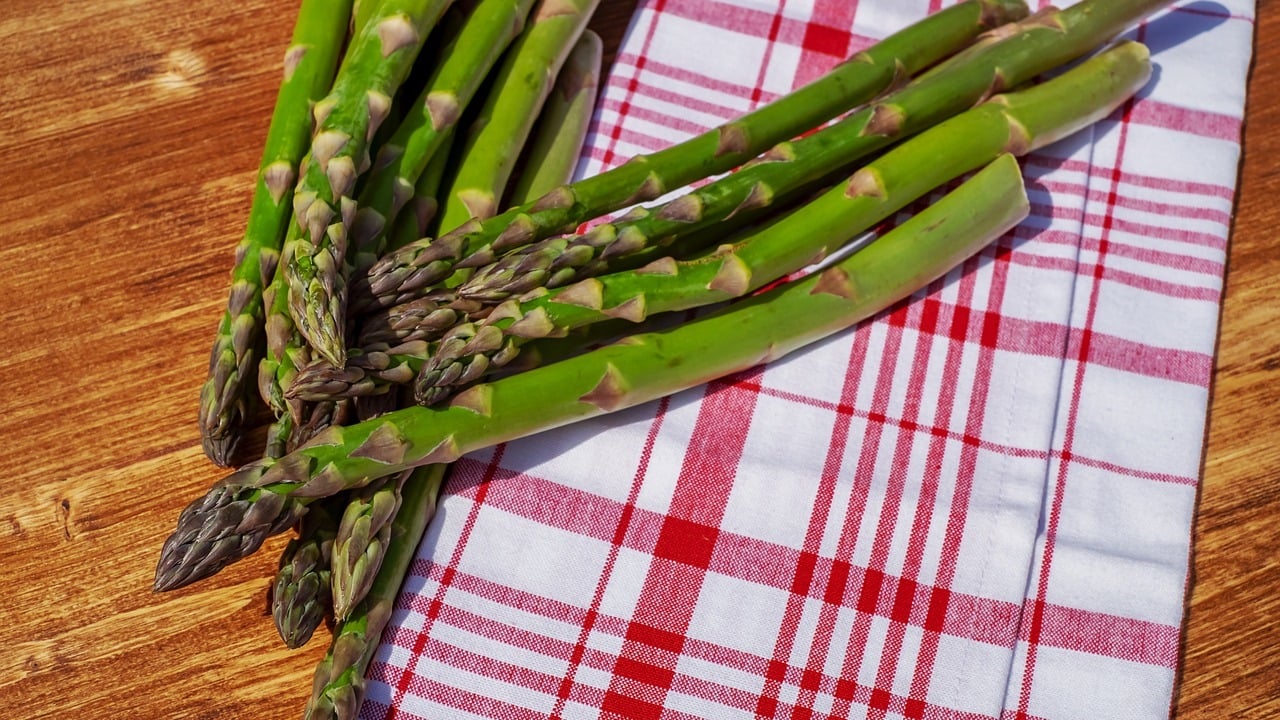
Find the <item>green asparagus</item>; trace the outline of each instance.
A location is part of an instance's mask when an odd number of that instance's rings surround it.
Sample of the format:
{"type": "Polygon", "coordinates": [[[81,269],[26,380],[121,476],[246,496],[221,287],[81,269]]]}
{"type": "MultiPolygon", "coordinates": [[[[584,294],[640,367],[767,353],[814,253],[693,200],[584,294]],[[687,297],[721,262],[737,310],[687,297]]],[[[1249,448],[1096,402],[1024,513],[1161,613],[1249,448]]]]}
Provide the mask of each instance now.
{"type": "Polygon", "coordinates": [[[339,522],[334,512],[340,512],[346,496],[340,495],[311,505],[299,528],[298,536],[290,541],[283,552],[272,591],[272,614],[277,630],[288,648],[298,648],[306,643],[325,618],[332,606],[330,587],[330,566],[333,544],[339,522]]]}
{"type": "MultiPolygon", "coordinates": [[[[1012,28],[1000,28],[1001,39],[946,63],[905,88],[882,99],[830,127],[799,140],[781,144],[741,170],[658,207],[638,210],[617,222],[598,225],[586,233],[555,244],[566,246],[552,275],[549,267],[512,260],[525,270],[498,270],[473,279],[458,289],[460,297],[493,303],[540,286],[568,284],[586,275],[573,269],[589,270],[653,246],[680,243],[682,236],[716,225],[746,207],[770,206],[779,190],[807,182],[853,162],[900,139],[920,132],[1000,91],[1017,86],[1082,55],[1123,28],[1132,20],[1133,7],[1157,5],[1165,0],[1122,3],[1088,0],[1068,9],[1042,12],[1012,28]],[[1115,9],[1117,5],[1129,5],[1128,11],[1115,9]]],[[[458,263],[459,268],[492,260],[483,253],[458,263]]]]}
{"type": "Polygon", "coordinates": [[[363,318],[358,345],[363,348],[378,344],[396,344],[416,340],[435,340],[456,324],[469,309],[479,311],[479,305],[457,303],[454,295],[447,291],[437,291],[425,296],[390,308],[378,310],[363,318]]]}
{"type": "Polygon", "coordinates": [[[365,597],[383,561],[392,529],[392,522],[400,505],[402,485],[410,473],[380,478],[351,493],[339,524],[333,547],[331,585],[335,617],[340,621],[348,619],[352,610],[365,597]]]}
{"type": "Polygon", "coordinates": [[[473,219],[482,220],[490,218],[497,212],[502,193],[539,112],[551,90],[556,76],[600,0],[541,0],[527,27],[511,47],[498,70],[492,86],[464,141],[455,173],[442,200],[440,227],[450,229],[473,219]]]}
{"type": "Polygon", "coordinates": [[[303,447],[280,459],[265,458],[234,472],[181,513],[177,528],[163,546],[154,582],[157,590],[173,589],[207,576],[256,549],[268,535],[282,531],[313,501],[416,466],[452,462],[464,453],[575,421],[639,404],[778,357],[866,318],[922,288],[1021,220],[1028,210],[1016,159],[1006,155],[940,200],[857,253],[818,274],[732,304],[727,309],[667,330],[632,337],[583,355],[468,389],[442,408],[408,407],[359,424],[329,427],[303,447]]]}
{"type": "Polygon", "coordinates": [[[346,366],[337,368],[320,359],[301,369],[288,392],[293,397],[306,401],[319,402],[344,397],[363,397],[384,393],[396,385],[407,385],[418,373],[429,354],[426,341],[412,341],[395,346],[375,345],[350,352],[346,366]]]}
{"type": "Polygon", "coordinates": [[[312,695],[305,712],[305,720],[355,720],[366,689],[365,673],[377,648],[382,632],[389,621],[401,585],[434,512],[446,469],[442,464],[416,468],[404,483],[400,508],[392,521],[384,560],[364,599],[352,609],[349,617],[337,626],[329,651],[317,667],[314,677],[312,695]]]}
{"type": "Polygon", "coordinates": [[[445,335],[422,369],[415,385],[415,395],[423,404],[435,404],[516,357],[524,343],[539,338],[553,338],[579,327],[620,317],[640,321],[652,314],[699,307],[749,293],[832,252],[857,235],[940,185],[986,164],[1003,152],[1025,153],[1084,128],[1115,109],[1147,83],[1151,70],[1148,49],[1131,41],[1111,49],[1042,84],[992,98],[977,107],[941,123],[898,146],[854,173],[850,179],[810,203],[732,244],[723,245],[710,255],[682,262],[666,258],[634,271],[610,274],[500,305],[482,322],[457,325],[445,335]]]}
{"type": "Polygon", "coordinates": [[[536,201],[513,207],[483,222],[467,223],[435,240],[423,239],[380,260],[352,290],[356,304],[389,307],[411,299],[450,276],[456,262],[485,248],[503,252],[574,227],[579,223],[638,202],[649,200],[694,181],[735,168],[777,143],[791,138],[873,98],[966,45],[981,32],[1026,15],[1026,6],[1019,0],[973,0],[943,10],[861,52],[820,79],[742,117],[663,150],[636,157],[618,167],[554,190],[536,201]]]}
{"type": "MultiPolygon", "coordinates": [[[[298,369],[311,361],[310,349],[295,326],[287,307],[287,284],[280,266],[271,285],[263,292],[267,310],[266,325],[266,351],[259,365],[257,377],[260,394],[275,415],[276,420],[268,430],[266,455],[276,457],[295,448],[316,432],[331,424],[342,424],[349,409],[345,404],[326,403],[311,405],[285,397],[285,390],[292,385],[298,369]]],[[[286,239],[282,255],[285,259],[291,255],[297,239],[296,225],[286,239]]]]}
{"type": "Polygon", "coordinates": [[[340,366],[345,354],[346,287],[343,271],[347,242],[357,206],[353,194],[358,177],[369,168],[368,143],[390,110],[392,98],[407,75],[422,46],[423,41],[451,0],[381,0],[361,31],[353,40],[329,94],[314,106],[315,128],[310,150],[301,163],[300,178],[293,197],[294,222],[301,229],[294,252],[285,267],[290,311],[300,332],[317,353],[340,366]]]}
{"type": "Polygon", "coordinates": [[[237,249],[229,300],[211,352],[208,377],[201,391],[199,423],[205,452],[217,465],[230,465],[243,434],[250,407],[264,321],[263,289],[273,277],[289,221],[293,186],[310,135],[309,106],[329,90],[351,16],[351,0],[303,0],[284,61],[284,80],[280,86],[266,139],[245,233],[237,249]]]}
{"type": "Polygon", "coordinates": [[[595,105],[601,71],[603,47],[600,36],[586,29],[568,56],[539,118],[523,160],[522,171],[517,174],[509,191],[506,202],[518,205],[533,201],[557,187],[571,181],[581,153],[595,105]]]}
{"type": "Polygon", "coordinates": [[[534,0],[480,0],[467,15],[455,37],[443,51],[439,66],[390,139],[381,149],[360,193],[352,246],[363,250],[351,262],[356,277],[363,273],[384,250],[387,235],[415,191],[415,185],[431,163],[442,164],[448,155],[443,152],[463,110],[467,106],[502,53],[522,31],[534,0]]]}
{"type": "Polygon", "coordinates": [[[442,146],[436,153],[419,176],[414,186],[413,195],[406,204],[404,210],[396,215],[391,232],[387,234],[385,250],[395,250],[428,235],[438,215],[440,190],[448,164],[449,156],[448,149],[453,133],[450,129],[442,142],[442,146]]]}
{"type": "MultiPolygon", "coordinates": [[[[320,359],[299,370],[287,395],[304,401],[321,402],[344,398],[368,399],[386,394],[400,387],[408,387],[431,355],[430,344],[423,341],[410,341],[395,345],[376,345],[350,351],[346,367],[336,368],[320,359]]],[[[494,374],[517,372],[559,361],[583,352],[588,347],[601,345],[637,330],[635,322],[620,320],[595,323],[569,333],[567,337],[531,341],[522,347],[517,362],[503,364],[494,374]]]]}

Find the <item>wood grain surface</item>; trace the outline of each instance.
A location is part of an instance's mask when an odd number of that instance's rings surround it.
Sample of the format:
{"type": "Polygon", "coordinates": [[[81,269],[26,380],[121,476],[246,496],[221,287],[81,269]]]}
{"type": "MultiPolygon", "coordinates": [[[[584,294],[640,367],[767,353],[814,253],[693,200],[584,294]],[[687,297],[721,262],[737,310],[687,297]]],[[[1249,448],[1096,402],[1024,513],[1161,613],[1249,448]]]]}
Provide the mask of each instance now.
{"type": "MultiPolygon", "coordinates": [[[[0,373],[10,384],[0,403],[0,466],[9,470],[0,492],[0,712],[3,718],[120,718],[201,720],[299,717],[327,634],[297,652],[282,649],[266,611],[268,581],[283,539],[273,539],[259,554],[196,586],[160,596],[149,591],[156,553],[181,507],[223,474],[201,454],[195,423],[195,403],[215,325],[222,310],[233,245],[239,238],[296,5],[286,0],[209,3],[172,0],[7,0],[0,16],[0,251],[0,373]]],[[[1257,62],[1250,99],[1241,195],[1233,240],[1195,550],[1195,572],[1177,712],[1179,720],[1280,716],[1280,657],[1275,652],[1280,575],[1272,541],[1280,514],[1280,322],[1280,256],[1272,247],[1279,216],[1280,173],[1271,159],[1280,155],[1280,21],[1263,0],[1257,62]]],[[[633,3],[605,2],[594,24],[615,47],[633,3]]]]}

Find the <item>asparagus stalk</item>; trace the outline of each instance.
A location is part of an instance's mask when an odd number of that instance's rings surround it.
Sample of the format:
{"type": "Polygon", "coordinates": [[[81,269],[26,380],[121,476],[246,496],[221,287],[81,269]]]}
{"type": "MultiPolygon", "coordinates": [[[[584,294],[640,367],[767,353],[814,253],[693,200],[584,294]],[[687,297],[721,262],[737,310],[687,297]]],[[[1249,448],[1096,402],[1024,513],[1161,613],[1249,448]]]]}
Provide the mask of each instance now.
{"type": "Polygon", "coordinates": [[[518,205],[534,201],[557,187],[571,181],[580,157],[595,106],[602,63],[603,46],[600,37],[590,30],[585,30],[571,51],[542,110],[523,160],[523,170],[517,174],[508,193],[507,202],[518,205]]]}
{"type": "Polygon", "coordinates": [[[726,309],[669,330],[643,334],[573,358],[468,389],[443,408],[407,407],[366,422],[327,429],[305,446],[280,459],[265,458],[230,475],[181,514],[176,531],[165,542],[156,572],[156,590],[173,589],[207,576],[256,549],[266,536],[281,531],[312,501],[421,465],[452,462],[464,453],[568,423],[639,404],[778,357],[864,319],[920,289],[1025,217],[1028,208],[1015,158],[1004,156],[955,190],[859,252],[820,273],[735,303],[726,309]]]}
{"type": "Polygon", "coordinates": [[[360,35],[364,28],[368,26],[370,20],[373,16],[381,1],[382,0],[355,0],[352,11],[351,22],[351,35],[354,37],[360,35]]]}
{"type": "Polygon", "coordinates": [[[358,176],[369,168],[368,144],[390,110],[392,97],[407,75],[422,46],[423,40],[449,5],[451,0],[381,0],[348,50],[329,94],[314,107],[316,125],[309,153],[303,159],[293,199],[294,221],[301,229],[295,250],[285,267],[289,286],[289,307],[298,329],[317,353],[340,365],[345,353],[346,291],[343,264],[356,205],[353,193],[358,176]]]}
{"type": "MultiPolygon", "coordinates": [[[[545,239],[507,253],[490,264],[479,268],[448,295],[448,306],[464,310],[469,319],[478,319],[510,297],[541,288],[553,289],[583,278],[638,268],[664,257],[685,258],[727,241],[730,237],[760,225],[847,178],[847,172],[837,172],[806,183],[779,189],[768,206],[746,208],[711,226],[681,235],[678,243],[660,242],[607,258],[590,246],[581,242],[577,234],[545,239]]],[[[412,337],[435,340],[442,336],[440,332],[416,334],[412,337]]],[[[413,300],[396,307],[409,308],[413,300]]],[[[632,218],[646,211],[633,210],[632,218]]],[[[381,319],[381,311],[370,316],[381,319]]]]}
{"type": "Polygon", "coordinates": [[[355,290],[361,304],[388,307],[410,299],[448,277],[459,260],[487,248],[500,253],[573,228],[581,222],[627,206],[652,199],[694,181],[735,168],[776,144],[795,136],[869,100],[971,42],[981,32],[1026,15],[1025,5],[1019,0],[973,0],[943,10],[859,53],[819,80],[735,120],[666,149],[636,157],[619,167],[556,189],[534,202],[515,206],[483,222],[468,223],[433,241],[426,239],[407,246],[379,261],[355,290]]]}
{"type": "Polygon", "coordinates": [[[305,153],[310,130],[310,105],[329,90],[351,15],[351,0],[303,0],[284,61],[284,79],[279,89],[265,144],[245,233],[236,251],[230,295],[210,356],[209,375],[201,390],[199,421],[205,453],[218,465],[229,466],[244,433],[244,424],[250,412],[254,372],[260,355],[264,320],[263,289],[273,277],[290,217],[289,210],[299,162],[305,153]]]}
{"type": "Polygon", "coordinates": [[[281,457],[289,451],[289,442],[294,430],[294,420],[287,412],[272,422],[267,428],[264,455],[271,457],[281,457]]]}
{"type": "Polygon", "coordinates": [[[443,201],[440,226],[448,230],[473,219],[487,220],[497,212],[502,193],[539,112],[550,92],[556,76],[584,29],[599,0],[541,0],[528,26],[513,45],[499,68],[493,84],[464,142],[456,172],[443,201]]]}
{"type": "Polygon", "coordinates": [[[338,529],[338,519],[334,512],[339,510],[346,497],[339,495],[311,505],[300,526],[298,536],[289,542],[282,554],[272,593],[272,614],[277,629],[286,646],[293,649],[305,644],[324,620],[332,606],[330,587],[330,567],[333,543],[338,529]]]}
{"type": "Polygon", "coordinates": [[[665,258],[637,270],[606,275],[501,305],[481,322],[458,325],[447,333],[424,365],[415,385],[416,397],[425,404],[434,404],[515,358],[526,341],[563,335],[570,330],[620,317],[639,322],[653,314],[703,306],[749,293],[822,257],[938,186],[988,163],[1005,151],[1021,155],[1084,128],[1111,112],[1145,85],[1151,73],[1149,51],[1141,43],[1128,42],[1117,46],[1044,83],[1020,91],[999,95],[912,138],[857,171],[850,179],[797,210],[731,244],[723,245],[710,255],[683,262],[665,258]]]}
{"type": "MultiPolygon", "coordinates": [[[[1088,0],[1065,10],[1050,9],[1018,24],[1017,28],[1000,28],[998,42],[979,41],[978,48],[942,65],[905,88],[878,101],[838,123],[801,140],[781,144],[741,170],[655,209],[638,209],[619,222],[598,225],[586,233],[554,244],[566,247],[564,253],[555,259],[556,273],[537,261],[548,255],[537,252],[474,279],[458,289],[460,297],[492,303],[549,283],[564,284],[581,279],[593,270],[655,245],[680,244],[682,236],[712,227],[748,207],[769,207],[779,191],[817,178],[927,128],[1005,88],[1017,86],[1082,55],[1123,28],[1132,18],[1132,7],[1157,5],[1161,2],[1108,2],[1088,0]],[[1115,10],[1116,5],[1130,5],[1130,13],[1115,10]]],[[[483,252],[457,263],[461,267],[493,261],[483,252]]]]}
{"type": "MultiPolygon", "coordinates": [[[[534,0],[480,0],[467,16],[457,34],[445,49],[439,66],[392,136],[379,152],[360,195],[353,238],[355,247],[363,249],[352,262],[354,276],[362,274],[384,250],[387,232],[395,226],[399,214],[417,190],[415,186],[433,161],[439,166],[429,181],[437,186],[448,154],[443,152],[461,114],[503,52],[522,31],[534,0]]],[[[423,196],[433,198],[437,193],[433,190],[423,196]]]]}
{"type": "Polygon", "coordinates": [[[391,523],[384,561],[375,576],[364,599],[351,610],[349,617],[338,625],[328,652],[317,668],[313,683],[313,692],[305,713],[306,720],[355,720],[366,690],[365,674],[391,615],[401,585],[434,512],[446,467],[441,464],[417,468],[404,483],[400,508],[391,523]]]}
{"type": "MultiPolygon", "coordinates": [[[[448,147],[454,131],[450,130],[442,142],[442,146],[433,156],[416,181],[411,199],[405,205],[404,212],[397,214],[391,231],[387,236],[385,250],[395,250],[428,235],[438,214],[439,206],[438,198],[448,164],[449,156],[448,147]]],[[[363,266],[365,270],[377,259],[373,259],[363,266]]]]}

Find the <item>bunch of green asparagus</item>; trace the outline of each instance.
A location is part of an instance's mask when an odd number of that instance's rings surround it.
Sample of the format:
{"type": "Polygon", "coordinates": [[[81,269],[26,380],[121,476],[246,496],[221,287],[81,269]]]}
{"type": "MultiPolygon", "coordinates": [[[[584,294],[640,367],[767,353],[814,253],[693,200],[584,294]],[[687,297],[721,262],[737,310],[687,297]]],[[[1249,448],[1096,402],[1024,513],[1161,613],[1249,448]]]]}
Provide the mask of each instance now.
{"type": "Polygon", "coordinates": [[[1137,43],[1104,44],[1168,0],[1094,0],[1030,15],[1021,0],[967,0],[928,17],[853,56],[810,85],[683,142],[572,183],[601,76],[602,42],[586,28],[598,0],[302,0],[248,218],[200,401],[202,442],[212,461],[229,466],[242,456],[260,398],[273,418],[263,450],[184,509],[161,552],[154,588],[166,591],[202,579],[258,549],[267,537],[294,529],[272,588],[273,618],[286,644],[300,647],[328,617],[336,623],[329,653],[317,671],[307,718],[355,718],[363,694],[364,674],[436,501],[449,462],[473,450],[654,399],[775,358],[861,321],[908,297],[1019,223],[1029,209],[1016,157],[1078,131],[1115,110],[1148,82],[1148,51],[1137,43]],[[686,322],[650,322],[701,306],[709,310],[686,322]],[[885,232],[885,221],[912,207],[915,214],[885,232]]]}

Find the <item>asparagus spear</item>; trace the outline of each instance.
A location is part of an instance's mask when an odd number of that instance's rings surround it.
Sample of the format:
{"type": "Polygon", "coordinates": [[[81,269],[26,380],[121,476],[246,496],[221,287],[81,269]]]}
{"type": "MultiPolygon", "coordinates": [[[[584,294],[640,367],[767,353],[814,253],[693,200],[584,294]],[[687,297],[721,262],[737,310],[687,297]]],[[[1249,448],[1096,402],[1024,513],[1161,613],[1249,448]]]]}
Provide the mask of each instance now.
{"type": "Polygon", "coordinates": [[[309,106],[329,90],[351,14],[351,0],[303,0],[284,61],[284,79],[279,89],[265,144],[245,233],[236,251],[230,295],[210,356],[209,375],[201,390],[199,421],[205,453],[218,465],[229,465],[240,442],[251,403],[252,381],[259,356],[264,319],[263,289],[274,275],[289,219],[293,184],[310,135],[309,106]]]}
{"type": "Polygon", "coordinates": [[[452,293],[445,291],[438,291],[425,296],[387,309],[379,310],[363,318],[358,345],[364,347],[379,344],[396,344],[417,340],[429,340],[436,339],[457,323],[467,308],[479,310],[479,306],[458,306],[452,293]]]}
{"type": "MultiPolygon", "coordinates": [[[[410,341],[395,346],[377,345],[350,351],[347,366],[338,369],[320,359],[299,370],[288,392],[290,397],[313,402],[329,401],[341,398],[370,398],[388,393],[397,388],[409,386],[431,356],[430,344],[423,341],[410,341]]],[[[569,333],[567,337],[531,341],[522,347],[518,363],[503,363],[500,369],[504,372],[522,371],[570,357],[593,345],[600,345],[636,331],[637,325],[631,321],[620,320],[595,323],[569,333]]]]}
{"type": "MultiPolygon", "coordinates": [[[[460,297],[493,303],[540,286],[578,281],[595,269],[652,246],[680,244],[682,236],[713,226],[747,207],[770,207],[777,191],[812,180],[889,145],[893,141],[917,133],[1007,87],[1015,87],[1085,53],[1132,21],[1132,7],[1156,5],[1160,2],[1109,3],[1089,0],[1066,10],[1041,12],[1013,28],[1000,28],[998,42],[979,42],[979,48],[941,66],[902,90],[888,96],[832,126],[803,139],[778,145],[757,162],[655,209],[640,209],[618,222],[599,225],[584,234],[556,243],[566,249],[554,262],[555,271],[540,262],[547,254],[534,252],[527,258],[512,258],[508,267],[497,267],[458,289],[460,297]],[[1115,6],[1130,5],[1128,14],[1115,6]]],[[[460,268],[491,261],[483,252],[457,263],[460,268]]]]}
{"type": "MultiPolygon", "coordinates": [[[[419,176],[414,186],[413,195],[406,204],[403,212],[397,214],[391,231],[386,237],[386,246],[383,251],[397,249],[428,235],[438,214],[439,206],[438,198],[448,164],[449,156],[448,149],[453,133],[450,129],[437,151],[419,176]]],[[[372,259],[364,267],[365,271],[376,259],[372,259]]]]}
{"type": "Polygon", "coordinates": [[[528,26],[512,46],[500,66],[490,90],[463,145],[456,172],[444,197],[440,223],[441,228],[453,228],[473,218],[483,220],[491,217],[497,212],[502,193],[539,112],[551,90],[555,78],[600,0],[541,0],[528,26]]]}
{"type": "Polygon", "coordinates": [[[288,391],[291,396],[306,401],[323,401],[343,397],[364,397],[385,393],[395,386],[408,384],[418,373],[429,355],[428,344],[423,341],[414,341],[394,346],[375,345],[350,352],[346,366],[337,368],[320,359],[301,369],[288,391]]]}
{"type": "Polygon", "coordinates": [[[328,96],[315,105],[316,126],[309,153],[303,159],[293,201],[294,221],[302,231],[286,268],[289,290],[289,307],[298,329],[317,353],[340,365],[345,353],[344,335],[346,291],[342,268],[356,205],[353,193],[358,176],[369,167],[368,143],[390,110],[391,99],[409,71],[422,46],[422,42],[451,0],[381,0],[351,45],[328,96]]]}
{"type": "Polygon", "coordinates": [[[402,501],[402,486],[410,473],[406,472],[398,475],[380,478],[352,493],[339,522],[333,548],[331,581],[334,613],[339,622],[346,620],[359,602],[366,596],[384,559],[392,529],[392,522],[402,501]]]}
{"type": "MultiPolygon", "coordinates": [[[[440,64],[394,134],[380,151],[359,198],[356,229],[353,233],[355,246],[366,249],[352,262],[354,275],[359,276],[383,252],[387,233],[415,191],[415,186],[429,164],[438,158],[438,171],[442,176],[447,153],[443,152],[463,110],[472,99],[483,81],[502,53],[522,31],[533,0],[480,0],[467,16],[453,41],[444,50],[440,64]]],[[[433,181],[438,185],[439,175],[433,181]]]]}
{"type": "Polygon", "coordinates": [[[572,228],[581,222],[638,202],[649,200],[694,181],[738,167],[771,146],[806,131],[874,97],[971,42],[978,33],[1027,14],[1021,0],[973,0],[943,10],[859,53],[819,80],[735,120],[666,149],[636,157],[618,167],[555,190],[536,201],[513,207],[483,222],[468,223],[433,241],[426,239],[407,246],[378,262],[352,292],[359,295],[359,304],[389,307],[410,299],[449,276],[458,261],[487,247],[499,253],[572,228]]]}
{"type": "MultiPolygon", "coordinates": [[[[685,258],[725,242],[732,236],[766,222],[769,218],[789,210],[848,176],[838,171],[806,183],[779,189],[768,206],[746,208],[708,227],[681,234],[678,243],[661,242],[606,258],[575,235],[548,238],[509,252],[488,265],[479,268],[465,281],[448,293],[447,306],[464,311],[469,320],[482,317],[506,299],[541,287],[550,289],[563,286],[575,280],[613,272],[635,269],[664,257],[685,258]]],[[[439,339],[441,332],[413,334],[414,339],[439,339]]],[[[393,311],[381,311],[369,316],[379,323],[393,311]]],[[[647,211],[638,209],[629,214],[633,218],[647,211]]],[[[396,308],[412,308],[411,300],[396,308]]],[[[444,298],[437,297],[437,302],[447,302],[444,298]]]]}
{"type": "Polygon", "coordinates": [[[639,335],[573,358],[468,389],[443,408],[407,407],[358,424],[329,428],[305,446],[280,459],[265,458],[230,475],[181,513],[176,531],[165,542],[156,572],[155,589],[173,589],[207,576],[256,549],[267,535],[282,531],[310,502],[416,466],[451,462],[466,452],[651,400],[778,357],[864,319],[918,290],[1021,220],[1028,210],[1016,159],[1004,156],[960,187],[851,257],[813,276],[740,301],[724,310],[668,330],[639,335]]]}
{"type": "Polygon", "coordinates": [[[352,11],[351,22],[351,36],[358,36],[369,23],[379,5],[382,0],[355,0],[352,11]]]}
{"type": "MultiPolygon", "coordinates": [[[[329,425],[343,422],[349,409],[345,405],[330,403],[309,406],[303,402],[285,397],[285,389],[292,385],[298,367],[307,365],[311,360],[311,352],[295,325],[287,307],[287,283],[280,265],[272,282],[263,294],[267,309],[266,328],[267,341],[265,353],[259,365],[257,380],[261,396],[275,414],[276,420],[267,433],[267,456],[277,457],[301,444],[312,435],[329,425]]],[[[283,255],[286,259],[292,254],[298,235],[295,225],[286,239],[283,255]]]]}
{"type": "Polygon", "coordinates": [[[424,365],[414,387],[417,398],[425,404],[437,403],[517,356],[523,344],[533,339],[558,337],[575,328],[620,317],[640,321],[652,314],[688,309],[726,300],[755,290],[836,250],[849,240],[936,187],[988,163],[1003,152],[1023,154],[1086,127],[1111,112],[1146,84],[1151,72],[1148,49],[1132,41],[1117,46],[1038,86],[997,96],[910,139],[857,171],[849,180],[792,213],[707,256],[688,261],[660,260],[638,270],[607,275],[499,305],[484,321],[459,325],[450,330],[424,365]]]}
{"type": "Polygon", "coordinates": [[[561,185],[570,182],[582,151],[596,101],[602,62],[603,47],[600,36],[586,29],[568,56],[539,118],[524,158],[522,172],[518,173],[508,193],[508,203],[521,204],[533,201],[561,185]]]}
{"type": "Polygon", "coordinates": [[[389,620],[401,585],[434,512],[446,465],[432,465],[415,469],[404,483],[400,508],[392,521],[385,557],[364,599],[353,608],[348,619],[338,625],[328,652],[317,668],[314,678],[312,695],[305,713],[306,720],[352,720],[356,717],[366,689],[365,673],[377,647],[382,633],[389,620]]]}
{"type": "MultiPolygon", "coordinates": [[[[259,394],[278,419],[293,414],[293,423],[298,422],[297,412],[292,412],[284,396],[284,389],[290,386],[297,367],[310,361],[310,353],[289,312],[288,305],[288,288],[282,262],[278,267],[271,283],[264,292],[264,302],[266,309],[266,351],[260,362],[257,377],[259,394]]],[[[282,250],[282,259],[286,262],[296,246],[300,231],[295,224],[290,228],[282,250]]],[[[282,427],[280,434],[287,436],[282,427]]]]}
{"type": "Polygon", "coordinates": [[[282,554],[272,593],[272,615],[279,634],[289,648],[298,648],[305,644],[323,621],[332,606],[330,587],[330,566],[333,544],[339,520],[333,512],[340,511],[346,496],[339,495],[311,505],[299,528],[299,535],[288,544],[282,554]]]}

